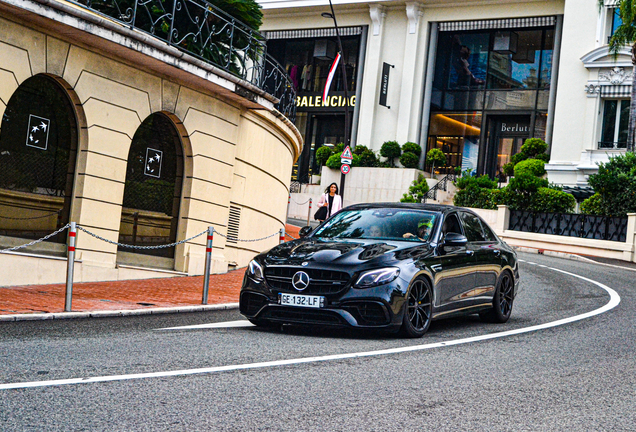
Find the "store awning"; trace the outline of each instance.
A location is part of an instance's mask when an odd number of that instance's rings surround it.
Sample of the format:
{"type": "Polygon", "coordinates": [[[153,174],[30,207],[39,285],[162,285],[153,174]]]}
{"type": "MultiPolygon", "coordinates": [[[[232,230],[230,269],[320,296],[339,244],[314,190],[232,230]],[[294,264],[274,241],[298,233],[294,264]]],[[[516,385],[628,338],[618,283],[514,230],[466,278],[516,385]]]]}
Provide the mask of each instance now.
{"type": "Polygon", "coordinates": [[[439,23],[439,31],[465,31],[472,30],[513,28],[538,27],[553,26],[556,22],[556,17],[552,16],[546,16],[542,17],[533,17],[523,18],[501,19],[485,20],[463,21],[443,22],[439,23]]]}
{"type": "MultiPolygon", "coordinates": [[[[327,37],[336,37],[335,28],[321,28],[319,29],[282,30],[272,31],[262,31],[261,33],[267,40],[284,39],[314,38],[327,37]]],[[[356,26],[354,27],[339,27],[340,35],[343,36],[351,36],[360,35],[362,32],[362,26],[356,26]]]]}

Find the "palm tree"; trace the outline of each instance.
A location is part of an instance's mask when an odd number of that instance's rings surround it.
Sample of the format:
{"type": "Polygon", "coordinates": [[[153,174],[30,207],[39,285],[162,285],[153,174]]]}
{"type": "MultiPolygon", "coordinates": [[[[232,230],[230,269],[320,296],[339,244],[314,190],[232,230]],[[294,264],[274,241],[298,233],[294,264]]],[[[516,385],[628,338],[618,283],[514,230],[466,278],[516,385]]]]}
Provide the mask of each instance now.
{"type": "MultiPolygon", "coordinates": [[[[626,147],[627,151],[634,152],[635,146],[635,140],[634,142],[636,123],[636,0],[620,0],[618,4],[618,15],[622,22],[611,37],[609,43],[609,51],[616,57],[621,49],[625,46],[631,44],[631,59],[633,67],[630,109],[628,128],[628,134],[626,147]]],[[[604,0],[599,0],[599,7],[604,7],[604,0]]]]}

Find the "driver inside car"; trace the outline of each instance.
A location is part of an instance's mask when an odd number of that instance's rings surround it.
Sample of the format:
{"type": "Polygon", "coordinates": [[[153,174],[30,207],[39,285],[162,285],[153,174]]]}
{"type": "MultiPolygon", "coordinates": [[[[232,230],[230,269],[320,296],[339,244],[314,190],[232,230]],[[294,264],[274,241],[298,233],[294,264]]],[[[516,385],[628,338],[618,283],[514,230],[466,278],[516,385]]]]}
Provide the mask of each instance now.
{"type": "Polygon", "coordinates": [[[418,223],[417,234],[415,234],[408,232],[403,235],[403,238],[414,238],[416,237],[423,241],[427,241],[432,231],[433,225],[432,220],[423,220],[418,223]]]}

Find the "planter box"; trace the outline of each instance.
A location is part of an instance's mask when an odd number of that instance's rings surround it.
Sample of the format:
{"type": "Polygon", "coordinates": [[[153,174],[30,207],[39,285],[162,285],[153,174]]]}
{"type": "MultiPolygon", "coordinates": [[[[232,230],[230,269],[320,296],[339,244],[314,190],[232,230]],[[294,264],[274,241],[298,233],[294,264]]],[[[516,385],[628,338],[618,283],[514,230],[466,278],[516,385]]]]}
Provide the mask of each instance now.
{"type": "MultiPolygon", "coordinates": [[[[407,192],[413,181],[417,179],[420,174],[425,174],[422,170],[405,168],[385,168],[353,167],[350,173],[346,175],[344,205],[348,205],[360,203],[389,202],[399,202],[400,198],[407,192]]],[[[322,166],[321,175],[321,190],[325,190],[328,185],[332,183],[340,184],[341,171],[322,166]]],[[[437,180],[426,179],[430,185],[435,184],[437,180]]],[[[315,201],[320,197],[316,196],[315,201]]]]}

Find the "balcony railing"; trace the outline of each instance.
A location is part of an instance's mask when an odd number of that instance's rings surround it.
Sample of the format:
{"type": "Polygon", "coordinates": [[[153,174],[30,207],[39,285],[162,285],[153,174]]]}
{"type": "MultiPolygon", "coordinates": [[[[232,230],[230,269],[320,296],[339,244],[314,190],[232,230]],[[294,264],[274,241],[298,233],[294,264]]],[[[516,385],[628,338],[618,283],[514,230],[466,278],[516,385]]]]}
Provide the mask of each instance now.
{"type": "Polygon", "coordinates": [[[285,70],[277,61],[267,54],[265,38],[260,34],[205,0],[69,0],[74,3],[111,18],[124,25],[146,33],[178,49],[230,73],[246,81],[279,99],[276,108],[293,122],[295,117],[295,92],[291,80],[285,70]]]}
{"type": "Polygon", "coordinates": [[[626,149],[626,142],[616,142],[600,141],[602,142],[598,142],[598,149],[626,149]]]}

